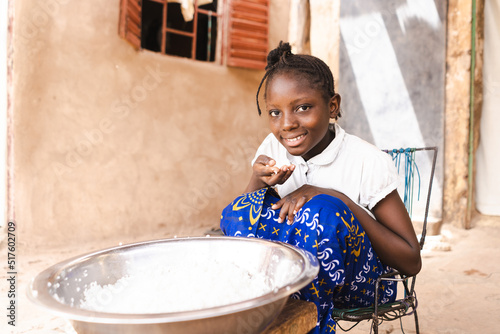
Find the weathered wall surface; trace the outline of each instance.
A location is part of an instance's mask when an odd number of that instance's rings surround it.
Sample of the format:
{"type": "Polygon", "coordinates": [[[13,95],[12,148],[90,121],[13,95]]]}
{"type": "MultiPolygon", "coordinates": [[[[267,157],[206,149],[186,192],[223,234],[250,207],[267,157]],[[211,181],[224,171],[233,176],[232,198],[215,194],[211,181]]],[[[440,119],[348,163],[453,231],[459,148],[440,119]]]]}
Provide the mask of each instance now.
{"type": "MultiPolygon", "coordinates": [[[[471,179],[473,175],[470,170],[469,159],[474,159],[469,153],[470,144],[475,147],[475,143],[469,143],[471,119],[470,115],[471,87],[471,45],[472,1],[449,1],[448,6],[447,48],[446,61],[447,65],[446,80],[445,156],[445,190],[443,200],[443,221],[459,227],[470,228],[470,215],[473,207],[472,188],[471,179]]],[[[476,44],[478,48],[476,54],[477,62],[475,70],[475,81],[479,83],[482,79],[482,46],[483,40],[482,29],[478,31],[476,44]]],[[[482,99],[480,85],[476,85],[474,108],[479,111],[482,99]]],[[[482,22],[483,1],[477,1],[479,22],[482,22]]],[[[479,119],[475,119],[475,123],[478,124],[479,119]]],[[[476,129],[476,139],[478,134],[476,129]]],[[[474,114],[479,117],[478,113],[474,114]]]]}
{"type": "MultiPolygon", "coordinates": [[[[342,98],[342,107],[344,114],[339,123],[348,131],[384,149],[407,147],[438,147],[438,162],[434,177],[429,214],[429,221],[439,229],[442,220],[444,116],[445,111],[444,104],[446,29],[446,1],[439,0],[414,2],[398,1],[342,1],[340,17],[341,42],[340,47],[340,76],[338,82],[338,90],[342,98]]],[[[425,198],[419,191],[423,193],[430,177],[432,157],[428,154],[417,153],[416,156],[422,187],[415,187],[412,217],[417,221],[423,221],[425,213],[425,198]]]]}
{"type": "MultiPolygon", "coordinates": [[[[218,226],[221,209],[244,189],[250,172],[249,161],[267,131],[255,108],[255,91],[264,72],[232,68],[161,55],[146,51],[137,52],[117,35],[119,1],[96,1],[45,0],[36,2],[22,0],[15,3],[13,124],[15,181],[13,190],[15,217],[23,241],[33,246],[48,244],[55,245],[102,238],[119,237],[124,241],[187,234],[218,226]]],[[[272,22],[270,44],[287,37],[279,28],[288,26],[275,18],[272,22]]],[[[271,15],[286,19],[287,9],[272,5],[271,15]]]]}

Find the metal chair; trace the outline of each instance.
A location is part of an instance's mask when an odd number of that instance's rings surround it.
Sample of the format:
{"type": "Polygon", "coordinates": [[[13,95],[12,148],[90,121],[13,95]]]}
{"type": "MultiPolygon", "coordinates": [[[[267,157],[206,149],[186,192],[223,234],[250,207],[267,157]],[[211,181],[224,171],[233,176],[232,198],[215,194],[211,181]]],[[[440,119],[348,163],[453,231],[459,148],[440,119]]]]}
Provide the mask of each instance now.
{"type": "MultiPolygon", "coordinates": [[[[402,318],[404,316],[414,315],[416,331],[419,334],[419,328],[417,312],[417,299],[415,291],[415,286],[416,276],[406,276],[395,270],[380,276],[376,281],[375,286],[375,299],[376,303],[370,307],[347,309],[334,309],[332,316],[337,323],[338,327],[345,331],[348,331],[357,325],[360,321],[367,320],[372,320],[372,328],[375,334],[378,334],[378,325],[384,321],[390,321],[402,318]],[[385,281],[392,281],[401,282],[404,289],[404,298],[395,301],[391,303],[383,304],[378,303],[379,298],[378,293],[380,282],[385,281]],[[339,321],[357,322],[348,329],[344,329],[339,325],[339,321]]],[[[423,221],[422,233],[419,242],[422,250],[425,240],[430,201],[438,150],[436,146],[419,148],[384,150],[387,153],[392,155],[398,168],[402,167],[398,155],[403,154],[407,158],[409,154],[414,154],[418,151],[432,151],[432,156],[429,179],[429,183],[427,191],[423,221]]],[[[406,207],[411,217],[412,212],[413,192],[415,171],[418,173],[418,168],[413,157],[404,160],[405,174],[405,187],[403,199],[406,207]]]]}

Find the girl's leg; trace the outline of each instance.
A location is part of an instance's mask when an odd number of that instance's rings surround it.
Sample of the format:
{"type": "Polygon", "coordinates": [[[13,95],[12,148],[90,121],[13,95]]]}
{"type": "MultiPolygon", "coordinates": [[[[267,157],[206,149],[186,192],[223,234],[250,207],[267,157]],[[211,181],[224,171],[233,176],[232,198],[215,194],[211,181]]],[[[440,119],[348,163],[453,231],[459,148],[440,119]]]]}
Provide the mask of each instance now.
{"type": "MultiPolygon", "coordinates": [[[[337,198],[326,195],[320,195],[313,198],[298,212],[292,225],[277,222],[279,212],[270,208],[280,198],[276,195],[262,189],[256,192],[242,195],[224,209],[221,220],[221,228],[226,235],[264,238],[288,243],[309,251],[319,259],[320,271],[317,277],[307,286],[296,293],[294,297],[314,302],[318,309],[318,325],[315,332],[328,332],[335,329],[335,323],[330,315],[333,308],[345,308],[369,306],[374,303],[374,284],[377,277],[390,269],[382,264],[374,252],[368,239],[360,224],[345,204],[337,198]]],[[[394,300],[396,293],[392,283],[382,286],[381,296],[387,301],[394,300]]]]}

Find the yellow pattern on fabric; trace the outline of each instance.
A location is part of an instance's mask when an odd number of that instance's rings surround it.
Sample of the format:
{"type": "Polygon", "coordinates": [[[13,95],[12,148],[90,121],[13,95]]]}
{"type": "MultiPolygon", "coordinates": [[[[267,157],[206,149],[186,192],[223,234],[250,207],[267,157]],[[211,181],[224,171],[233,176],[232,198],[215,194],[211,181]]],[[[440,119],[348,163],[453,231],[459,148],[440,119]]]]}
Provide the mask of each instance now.
{"type": "Polygon", "coordinates": [[[311,283],[311,286],[313,287],[309,288],[309,290],[313,290],[314,292],[311,293],[314,295],[316,295],[316,297],[319,297],[319,292],[315,286],[314,287],[314,283],[311,283]]]}
{"type": "Polygon", "coordinates": [[[242,196],[236,200],[232,207],[233,211],[239,211],[250,206],[249,215],[249,220],[252,226],[259,220],[262,210],[262,206],[266,192],[266,188],[259,191],[247,194],[247,196],[242,196]]]}
{"type": "Polygon", "coordinates": [[[350,224],[344,219],[345,218],[338,213],[336,215],[340,217],[347,228],[349,232],[348,240],[346,240],[348,246],[352,248],[351,254],[354,254],[356,258],[360,256],[362,244],[364,243],[365,231],[359,233],[360,227],[358,226],[353,226],[352,223],[355,219],[353,215],[351,214],[350,224]]]}

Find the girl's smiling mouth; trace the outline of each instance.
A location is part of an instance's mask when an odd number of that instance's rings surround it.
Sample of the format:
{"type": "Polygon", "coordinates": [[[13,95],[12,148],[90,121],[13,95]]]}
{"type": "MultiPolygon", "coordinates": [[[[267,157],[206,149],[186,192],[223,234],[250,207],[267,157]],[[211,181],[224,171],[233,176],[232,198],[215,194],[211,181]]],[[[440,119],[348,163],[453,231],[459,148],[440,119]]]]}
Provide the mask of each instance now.
{"type": "Polygon", "coordinates": [[[300,145],[303,141],[306,135],[307,134],[302,134],[295,137],[287,138],[282,138],[288,146],[294,147],[300,145]]]}

